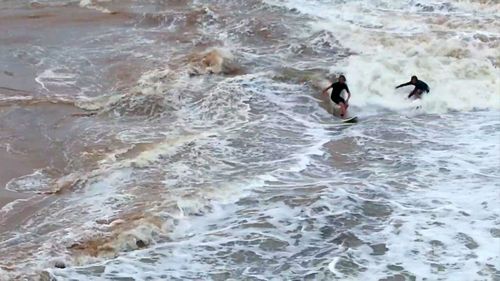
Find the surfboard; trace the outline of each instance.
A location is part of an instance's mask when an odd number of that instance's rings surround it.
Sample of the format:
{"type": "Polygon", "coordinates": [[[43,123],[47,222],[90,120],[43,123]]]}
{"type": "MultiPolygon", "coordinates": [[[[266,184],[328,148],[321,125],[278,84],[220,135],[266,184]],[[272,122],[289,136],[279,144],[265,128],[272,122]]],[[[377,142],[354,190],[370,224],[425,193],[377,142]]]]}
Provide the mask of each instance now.
{"type": "Polygon", "coordinates": [[[411,102],[412,106],[415,106],[415,108],[413,109],[417,110],[422,109],[422,103],[421,99],[416,99],[411,102]]]}
{"type": "Polygon", "coordinates": [[[346,119],[342,119],[341,122],[344,123],[357,123],[358,119],[357,120],[357,116],[353,116],[355,117],[351,117],[346,119]]]}

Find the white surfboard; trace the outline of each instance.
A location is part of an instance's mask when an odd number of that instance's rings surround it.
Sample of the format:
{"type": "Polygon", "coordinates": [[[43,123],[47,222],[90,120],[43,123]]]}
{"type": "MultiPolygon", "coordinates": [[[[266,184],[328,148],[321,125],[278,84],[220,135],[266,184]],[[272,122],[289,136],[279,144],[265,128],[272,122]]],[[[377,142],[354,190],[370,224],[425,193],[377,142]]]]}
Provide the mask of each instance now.
{"type": "Polygon", "coordinates": [[[357,116],[353,116],[355,117],[345,118],[347,119],[342,119],[342,123],[357,123],[358,121],[357,116]]]}
{"type": "Polygon", "coordinates": [[[422,109],[422,103],[421,99],[414,99],[411,103],[412,106],[414,106],[414,109],[417,110],[422,109]]]}

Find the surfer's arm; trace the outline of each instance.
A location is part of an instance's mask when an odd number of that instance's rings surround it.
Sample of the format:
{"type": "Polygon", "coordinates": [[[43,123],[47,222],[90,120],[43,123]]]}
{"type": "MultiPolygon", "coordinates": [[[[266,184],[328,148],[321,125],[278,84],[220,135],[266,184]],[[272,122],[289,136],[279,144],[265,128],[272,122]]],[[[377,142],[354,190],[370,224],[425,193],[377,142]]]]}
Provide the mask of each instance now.
{"type": "Polygon", "coordinates": [[[404,83],[397,86],[396,89],[397,89],[401,87],[412,85],[411,82],[406,82],[408,83],[404,83]]]}
{"type": "Polygon", "coordinates": [[[410,98],[414,95],[416,95],[417,99],[423,92],[423,90],[416,88],[408,95],[408,98],[410,98]]]}
{"type": "Polygon", "coordinates": [[[410,98],[416,93],[416,89],[413,90],[413,92],[412,90],[408,96],[408,98],[410,98]]]}
{"type": "Polygon", "coordinates": [[[332,89],[332,85],[334,84],[330,84],[330,86],[329,86],[322,91],[322,95],[326,95],[326,93],[331,87],[332,89]]]}
{"type": "Polygon", "coordinates": [[[345,89],[348,95],[346,101],[346,103],[348,103],[351,96],[350,90],[349,89],[347,85],[346,84],[345,89]]]}

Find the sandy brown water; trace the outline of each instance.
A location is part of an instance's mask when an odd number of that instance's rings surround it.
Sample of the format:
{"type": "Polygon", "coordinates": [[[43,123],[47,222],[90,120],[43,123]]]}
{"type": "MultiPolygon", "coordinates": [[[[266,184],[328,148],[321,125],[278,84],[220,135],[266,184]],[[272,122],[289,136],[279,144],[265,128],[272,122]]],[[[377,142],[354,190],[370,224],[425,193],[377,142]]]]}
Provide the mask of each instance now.
{"type": "MultiPolygon", "coordinates": [[[[87,96],[98,96],[108,93],[109,88],[127,89],[135,84],[148,65],[143,59],[127,54],[111,51],[106,55],[99,56],[100,48],[104,48],[118,40],[123,40],[124,45],[130,43],[123,35],[104,35],[104,40],[97,37],[117,28],[131,27],[131,19],[139,15],[127,11],[127,5],[114,5],[113,13],[103,13],[95,10],[79,7],[77,3],[53,6],[43,4],[35,5],[3,3],[0,12],[0,120],[0,208],[11,203],[11,208],[0,216],[0,236],[11,239],[14,232],[26,233],[24,226],[50,210],[44,210],[58,200],[64,200],[74,189],[72,181],[78,181],[80,172],[83,176],[96,167],[96,163],[121,143],[112,137],[92,135],[95,122],[105,122],[106,116],[86,117],[86,111],[74,106],[84,87],[96,85],[93,81],[79,81],[75,84],[57,84],[68,81],[65,74],[68,69],[81,74],[74,79],[96,79],[102,88],[87,91],[87,96]],[[52,178],[51,186],[44,190],[9,191],[5,187],[11,180],[31,174],[36,171],[44,171],[52,178]],[[45,80],[37,80],[46,68],[55,69],[56,78],[48,76],[45,80]],[[72,173],[76,176],[60,187],[56,179],[72,173]],[[92,54],[80,59],[79,50],[83,43],[92,54]],[[56,77],[63,72],[63,78],[56,77]],[[96,57],[87,59],[95,53],[96,57]],[[81,40],[85,36],[89,40],[81,40]]],[[[10,255],[10,259],[3,259],[0,266],[4,269],[19,271],[24,267],[18,261],[34,254],[35,248],[28,243],[8,249],[2,249],[2,256],[10,255]]],[[[128,212],[135,212],[133,207],[128,212]]]]}
{"type": "Polygon", "coordinates": [[[5,150],[1,149],[0,152],[0,186],[3,186],[0,190],[0,206],[2,207],[6,204],[12,201],[17,199],[26,198],[27,196],[17,192],[13,192],[9,191],[4,188],[8,181],[9,181],[13,178],[21,176],[31,172],[33,170],[29,168],[28,163],[18,158],[13,156],[5,150]]]}
{"type": "MultiPolygon", "coordinates": [[[[54,98],[53,94],[66,95],[70,94],[63,88],[52,93],[45,93],[37,81],[38,64],[46,58],[22,51],[28,46],[58,46],[64,48],[76,36],[80,36],[92,31],[96,25],[110,27],[124,24],[131,18],[127,15],[118,13],[106,14],[93,10],[80,8],[76,5],[53,7],[42,5],[30,5],[8,9],[0,9],[0,47],[3,59],[0,68],[0,95],[4,98],[0,103],[0,208],[16,200],[23,199],[15,205],[15,211],[0,216],[0,232],[12,230],[51,201],[62,194],[49,195],[10,191],[4,187],[12,179],[30,174],[39,169],[53,170],[62,175],[67,172],[68,159],[66,153],[73,153],[64,150],[61,140],[71,138],[69,129],[78,117],[72,115],[83,112],[69,102],[54,98]]],[[[112,79],[130,80],[130,76],[117,65],[110,74],[112,79]]],[[[122,69],[133,69],[131,66],[122,69]]],[[[75,151],[82,148],[74,147],[75,151]]]]}

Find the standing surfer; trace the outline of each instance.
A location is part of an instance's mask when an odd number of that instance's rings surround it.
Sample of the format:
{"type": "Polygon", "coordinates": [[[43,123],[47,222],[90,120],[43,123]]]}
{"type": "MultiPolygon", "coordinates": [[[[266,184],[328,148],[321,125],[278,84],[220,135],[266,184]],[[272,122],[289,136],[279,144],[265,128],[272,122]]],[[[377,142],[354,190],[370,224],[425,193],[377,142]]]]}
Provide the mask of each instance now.
{"type": "Polygon", "coordinates": [[[332,101],[336,104],[340,106],[341,110],[341,115],[340,113],[341,118],[345,118],[343,117],[346,116],[347,106],[348,108],[348,102],[351,96],[351,94],[348,87],[346,83],[346,79],[344,75],[340,75],[338,81],[339,82],[332,83],[330,86],[323,90],[322,94],[325,95],[330,88],[332,89],[331,98],[332,101]],[[344,99],[341,95],[341,94],[344,89],[348,94],[347,100],[344,99]]]}

